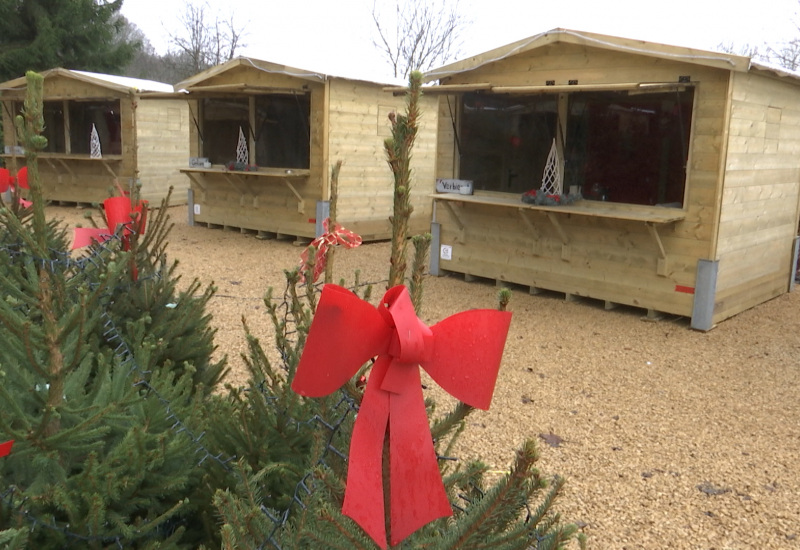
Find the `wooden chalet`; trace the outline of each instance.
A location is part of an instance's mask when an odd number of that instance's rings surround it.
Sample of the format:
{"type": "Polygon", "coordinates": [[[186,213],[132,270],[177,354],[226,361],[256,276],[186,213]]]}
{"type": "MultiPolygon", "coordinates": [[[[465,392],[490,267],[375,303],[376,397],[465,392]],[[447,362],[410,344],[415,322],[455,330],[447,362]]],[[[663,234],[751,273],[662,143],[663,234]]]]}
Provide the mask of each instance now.
{"type": "Polygon", "coordinates": [[[452,272],[527,286],[534,293],[542,289],[601,300],[608,308],[621,304],[643,308],[652,316],[665,313],[691,317],[691,327],[706,331],[722,320],[793,289],[795,275],[800,194],[800,76],[738,56],[563,29],[555,29],[426,73],[427,94],[440,97],[436,178],[472,181],[472,194],[442,192],[434,194],[432,273],[452,272]],[[541,187],[546,168],[560,170],[563,197],[539,196],[540,202],[522,202],[522,194],[541,187]]]}
{"type": "MultiPolygon", "coordinates": [[[[368,240],[390,239],[394,181],[384,153],[384,140],[390,136],[390,112],[404,112],[405,98],[384,91],[384,85],[368,81],[328,75],[242,56],[205,71],[175,85],[176,91],[187,98],[193,122],[190,143],[192,164],[180,170],[190,177],[189,204],[189,223],[256,232],[264,237],[282,236],[311,239],[320,234],[322,221],[328,216],[331,194],[331,168],[338,161],[344,162],[338,179],[337,222],[368,240]]],[[[423,115],[412,161],[415,182],[423,189],[433,182],[436,153],[436,98],[423,98],[423,115]]],[[[414,231],[428,231],[431,217],[431,200],[427,193],[417,192],[413,200],[414,212],[411,224],[414,231]]]]}
{"type": "MultiPolygon", "coordinates": [[[[171,186],[175,188],[172,203],[184,203],[188,179],[179,172],[179,167],[185,165],[189,157],[188,139],[190,122],[188,106],[164,97],[173,93],[172,85],[153,81],[56,68],[43,72],[45,136],[48,140],[47,148],[38,156],[44,199],[74,203],[89,203],[100,202],[109,197],[117,181],[124,187],[138,180],[141,184],[141,198],[158,205],[171,186]]],[[[24,165],[25,157],[17,139],[13,118],[21,111],[27,88],[25,76],[0,84],[4,133],[3,158],[7,167],[14,172],[24,165]]]]}

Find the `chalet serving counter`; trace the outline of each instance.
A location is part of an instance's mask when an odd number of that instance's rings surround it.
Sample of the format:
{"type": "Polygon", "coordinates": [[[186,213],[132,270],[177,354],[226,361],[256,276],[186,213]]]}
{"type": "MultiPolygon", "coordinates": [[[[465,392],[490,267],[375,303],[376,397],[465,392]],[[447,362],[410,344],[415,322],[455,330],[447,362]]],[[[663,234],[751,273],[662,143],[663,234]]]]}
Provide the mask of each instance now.
{"type": "Polygon", "coordinates": [[[190,179],[193,185],[205,194],[208,188],[216,182],[223,181],[229,185],[233,190],[241,195],[241,204],[244,205],[246,198],[250,197],[254,206],[258,206],[258,198],[264,190],[253,186],[277,181],[284,185],[296,199],[298,213],[305,213],[305,199],[298,191],[293,182],[301,182],[307,180],[310,173],[309,169],[287,169],[261,168],[251,171],[239,171],[213,167],[211,168],[193,168],[181,169],[190,179]]]}
{"type": "Polygon", "coordinates": [[[244,231],[255,231],[264,236],[288,236],[308,239],[314,238],[319,230],[317,219],[323,219],[328,214],[317,210],[328,207],[318,187],[309,184],[310,169],[291,169],[261,168],[252,171],[230,170],[223,167],[205,168],[184,168],[180,171],[188,176],[190,183],[188,199],[190,225],[203,224],[213,227],[234,228],[244,231]]]}
{"type": "Polygon", "coordinates": [[[684,209],[582,200],[563,206],[548,206],[523,203],[517,195],[499,193],[468,195],[443,193],[433,195],[433,252],[431,258],[431,273],[437,276],[449,271],[530,286],[532,292],[545,289],[563,292],[569,296],[585,296],[606,300],[607,304],[621,303],[658,311],[689,315],[692,310],[692,296],[696,274],[695,263],[685,258],[672,244],[676,242],[675,227],[687,218],[684,209]]]}
{"type": "MultiPolygon", "coordinates": [[[[37,157],[40,162],[45,164],[51,168],[53,172],[60,174],[66,172],[73,181],[82,176],[80,173],[76,174],[75,166],[80,163],[94,164],[98,166],[102,166],[114,179],[118,178],[119,166],[123,159],[122,155],[105,155],[101,157],[91,157],[88,155],[64,154],[56,153],[38,153],[37,157]]],[[[25,164],[25,159],[24,155],[15,155],[18,160],[18,164],[21,166],[25,164]]],[[[1,154],[0,158],[10,159],[13,155],[5,154],[1,154]]]]}

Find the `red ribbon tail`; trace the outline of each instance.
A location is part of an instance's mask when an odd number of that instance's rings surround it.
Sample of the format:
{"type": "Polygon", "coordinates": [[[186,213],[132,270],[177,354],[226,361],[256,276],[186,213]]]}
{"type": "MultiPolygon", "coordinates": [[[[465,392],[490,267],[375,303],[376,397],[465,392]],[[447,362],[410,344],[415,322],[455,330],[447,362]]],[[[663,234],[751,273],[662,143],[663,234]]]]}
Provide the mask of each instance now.
{"type": "Polygon", "coordinates": [[[113,233],[107,229],[97,228],[74,228],[74,237],[72,247],[73,250],[79,248],[91,245],[93,242],[97,242],[101,243],[109,240],[113,233]]]}
{"type": "Polygon", "coordinates": [[[383,445],[389,418],[389,393],[379,389],[390,362],[389,357],[381,356],[376,362],[372,369],[353,430],[350,446],[346,487],[342,513],[351,518],[383,549],[387,548],[386,538],[383,487],[383,445]]]}
{"type": "Polygon", "coordinates": [[[392,368],[403,371],[404,387],[400,393],[390,393],[390,490],[391,540],[393,545],[398,543],[429,522],[452,514],[452,509],[443,484],[431,435],[421,387],[419,368],[414,364],[401,365],[392,368]]]}
{"type": "Polygon", "coordinates": [[[0,457],[6,456],[6,455],[10,454],[12,446],[13,446],[14,442],[14,440],[13,440],[2,443],[0,443],[0,457]]]}

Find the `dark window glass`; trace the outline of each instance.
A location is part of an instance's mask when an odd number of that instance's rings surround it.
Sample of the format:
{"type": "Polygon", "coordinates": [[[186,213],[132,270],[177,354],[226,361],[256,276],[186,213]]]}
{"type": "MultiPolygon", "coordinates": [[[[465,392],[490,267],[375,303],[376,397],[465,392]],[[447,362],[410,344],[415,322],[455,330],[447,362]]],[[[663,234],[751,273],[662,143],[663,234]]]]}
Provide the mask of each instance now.
{"type": "Polygon", "coordinates": [[[279,168],[308,168],[310,155],[310,99],[308,95],[283,95],[274,94],[256,97],[256,159],[259,166],[279,168]]]}
{"type": "MultiPolygon", "coordinates": [[[[566,135],[562,145],[564,165],[564,192],[577,185],[585,198],[635,204],[683,206],[693,101],[693,87],[682,91],[647,93],[619,92],[573,92],[568,95],[566,135]]],[[[547,158],[559,123],[558,97],[554,94],[528,95],[496,95],[472,93],[464,95],[462,100],[459,137],[460,153],[460,178],[473,180],[476,189],[520,193],[540,187],[547,158]]]]}
{"type": "MultiPolygon", "coordinates": [[[[237,159],[237,146],[239,142],[240,129],[247,143],[250,130],[249,119],[249,103],[247,98],[221,99],[207,98],[202,100],[202,156],[207,157],[213,164],[227,164],[237,159]]],[[[252,159],[248,159],[252,165],[252,159]]]]}
{"type": "Polygon", "coordinates": [[[72,154],[90,154],[91,148],[91,140],[92,126],[96,128],[100,142],[102,155],[120,155],[122,151],[121,124],[119,101],[69,101],[69,130],[71,149],[72,154]]]}
{"type": "Polygon", "coordinates": [[[43,107],[44,129],[43,134],[47,139],[47,146],[43,152],[58,153],[66,153],[64,123],[65,125],[64,109],[63,111],[64,102],[60,101],[45,101],[43,107]]]}

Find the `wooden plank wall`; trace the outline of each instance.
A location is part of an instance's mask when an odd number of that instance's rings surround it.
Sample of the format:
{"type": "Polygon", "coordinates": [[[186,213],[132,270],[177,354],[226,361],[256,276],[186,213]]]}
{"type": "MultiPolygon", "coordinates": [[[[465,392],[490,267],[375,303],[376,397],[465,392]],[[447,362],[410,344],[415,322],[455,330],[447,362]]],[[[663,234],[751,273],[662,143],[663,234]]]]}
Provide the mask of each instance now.
{"type": "Polygon", "coordinates": [[[293,180],[292,184],[299,194],[306,198],[304,211],[298,211],[298,200],[283,182],[281,178],[239,174],[233,179],[226,178],[223,174],[212,174],[205,174],[205,191],[193,182],[191,186],[194,191],[194,200],[199,209],[194,211],[194,219],[196,223],[233,229],[257,231],[280,235],[313,239],[315,235],[315,225],[314,221],[316,201],[320,197],[317,182],[293,180]]]}
{"type": "MultiPolygon", "coordinates": [[[[442,83],[449,84],[488,82],[498,86],[543,85],[549,79],[561,85],[576,79],[580,85],[628,82],[676,82],[680,76],[689,76],[696,85],[695,103],[685,201],[686,219],[659,230],[668,256],[660,268],[657,247],[644,224],[623,221],[560,217],[571,242],[566,251],[562,251],[562,240],[546,217],[531,217],[532,222],[523,221],[517,213],[502,209],[468,210],[461,221],[467,235],[463,243],[459,239],[459,226],[445,208],[437,208],[437,217],[442,223],[442,243],[453,245],[453,261],[440,260],[442,269],[544,288],[688,316],[692,311],[692,290],[695,284],[697,260],[711,258],[718,214],[716,199],[721,181],[720,171],[725,125],[729,71],[663,59],[567,44],[555,44],[485,65],[470,72],[456,75],[442,83]]],[[[443,97],[439,109],[440,142],[437,169],[437,177],[455,177],[452,136],[449,109],[443,97]]]]}
{"type": "Polygon", "coordinates": [[[136,111],[136,119],[138,154],[138,176],[142,184],[142,198],[149,200],[152,205],[157,205],[165,198],[171,185],[173,189],[170,205],[186,204],[189,179],[178,170],[187,165],[190,154],[189,147],[189,130],[192,125],[189,115],[188,107],[186,101],[161,99],[139,99],[136,111]]]}
{"type": "Polygon", "coordinates": [[[459,96],[453,95],[443,95],[439,97],[438,106],[438,124],[437,149],[436,178],[453,178],[457,177],[457,149],[455,139],[455,131],[454,124],[458,119],[458,112],[459,96]]]}
{"type": "MultiPolygon", "coordinates": [[[[543,213],[528,214],[526,220],[513,209],[470,205],[456,212],[465,229],[460,232],[449,209],[437,206],[436,218],[442,223],[441,242],[452,246],[452,260],[440,260],[440,266],[445,270],[528,286],[532,289],[545,289],[617,303],[682,315],[691,314],[692,295],[676,291],[676,285],[687,286],[693,284],[694,266],[692,259],[671,254],[668,277],[657,275],[658,265],[657,244],[642,231],[643,223],[576,216],[561,224],[570,242],[565,244],[556,228],[543,213]]],[[[668,235],[663,239],[666,249],[672,248],[674,239],[668,235]]]]}
{"type": "Polygon", "coordinates": [[[793,271],[791,264],[793,244],[798,228],[798,202],[800,198],[800,90],[798,86],[761,73],[734,74],[731,119],[728,140],[725,179],[721,200],[718,247],[719,271],[714,319],[721,320],[788,291],[793,271]]]}
{"type": "MultiPolygon", "coordinates": [[[[335,78],[331,83],[329,114],[330,163],[343,160],[339,181],[338,221],[359,234],[366,240],[386,239],[391,237],[391,228],[388,220],[393,208],[393,177],[386,160],[384,140],[392,135],[388,115],[394,111],[404,113],[406,98],[393,96],[377,84],[335,78]]],[[[421,101],[421,117],[412,157],[412,177],[411,198],[414,209],[410,226],[413,234],[430,231],[431,208],[430,189],[433,185],[436,157],[437,99],[422,96],[421,101]]]]}

